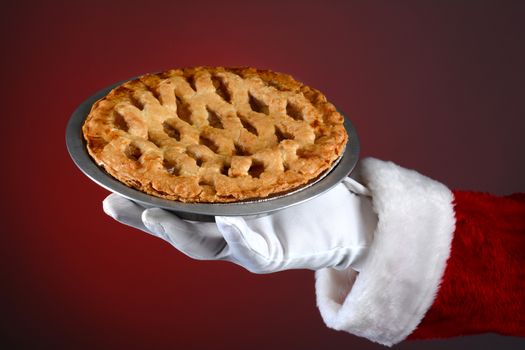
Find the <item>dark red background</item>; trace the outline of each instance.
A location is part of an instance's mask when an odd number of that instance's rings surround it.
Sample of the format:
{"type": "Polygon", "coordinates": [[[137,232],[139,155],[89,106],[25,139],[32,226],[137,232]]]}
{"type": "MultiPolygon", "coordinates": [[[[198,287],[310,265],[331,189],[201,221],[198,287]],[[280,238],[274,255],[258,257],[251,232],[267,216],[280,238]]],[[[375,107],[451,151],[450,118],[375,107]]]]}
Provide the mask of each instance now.
{"type": "MultiPolygon", "coordinates": [[[[83,176],[68,157],[64,140],[66,122],[77,105],[97,90],[128,77],[174,67],[201,65],[246,65],[286,72],[323,91],[356,124],[362,143],[362,155],[387,159],[417,170],[452,187],[504,194],[524,190],[525,73],[524,2],[440,1],[390,2],[300,1],[250,2],[184,1],[127,1],[45,2],[14,2],[2,5],[0,22],[2,43],[1,70],[1,182],[2,186],[1,217],[1,341],[12,348],[139,349],[170,348],[225,349],[268,348],[291,349],[380,347],[360,338],[325,328],[315,305],[313,272],[294,271],[258,276],[226,263],[191,261],[164,242],[116,223],[102,213],[101,201],[108,193],[83,176]]],[[[398,349],[486,347],[523,348],[525,339],[488,335],[429,342],[404,342],[398,349]]]]}

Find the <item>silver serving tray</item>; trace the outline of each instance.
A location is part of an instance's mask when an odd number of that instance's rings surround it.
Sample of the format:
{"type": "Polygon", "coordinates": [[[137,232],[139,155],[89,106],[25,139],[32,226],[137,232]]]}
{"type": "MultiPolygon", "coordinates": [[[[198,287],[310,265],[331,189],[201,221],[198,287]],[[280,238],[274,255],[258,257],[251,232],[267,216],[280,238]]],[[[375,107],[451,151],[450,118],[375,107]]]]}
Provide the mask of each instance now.
{"type": "Polygon", "coordinates": [[[154,207],[159,207],[173,212],[183,219],[195,221],[214,221],[214,216],[249,216],[254,217],[263,216],[315,198],[335,186],[351,173],[358,161],[360,146],[356,131],[349,119],[345,117],[345,128],[349,137],[348,142],[342,156],[334,164],[331,169],[307,185],[291,192],[258,200],[253,200],[230,203],[187,203],[159,198],[128,187],[111,176],[95,163],[88,153],[86,147],[86,143],[82,134],[82,126],[94,103],[105,96],[115,87],[124,82],[119,82],[103,89],[87,99],[73,112],[68,123],[66,131],[66,144],[69,153],[74,162],[84,174],[96,183],[108,190],[131,200],[147,208],[154,207]]]}

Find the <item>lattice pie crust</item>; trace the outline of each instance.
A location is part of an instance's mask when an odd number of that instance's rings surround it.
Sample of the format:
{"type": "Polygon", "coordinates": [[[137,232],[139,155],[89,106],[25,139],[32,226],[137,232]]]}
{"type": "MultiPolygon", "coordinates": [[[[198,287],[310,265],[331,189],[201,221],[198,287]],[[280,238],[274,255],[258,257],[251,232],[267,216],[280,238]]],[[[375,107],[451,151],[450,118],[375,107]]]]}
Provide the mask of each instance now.
{"type": "Polygon", "coordinates": [[[83,126],[83,131],[89,154],[111,175],[129,186],[155,196],[186,202],[229,202],[266,197],[296,189],[315,179],[328,169],[343,151],[348,137],[343,125],[344,119],[319,91],[298,82],[289,75],[250,68],[197,67],[167,71],[159,74],[149,74],[125,83],[94,104],[83,126]]]}

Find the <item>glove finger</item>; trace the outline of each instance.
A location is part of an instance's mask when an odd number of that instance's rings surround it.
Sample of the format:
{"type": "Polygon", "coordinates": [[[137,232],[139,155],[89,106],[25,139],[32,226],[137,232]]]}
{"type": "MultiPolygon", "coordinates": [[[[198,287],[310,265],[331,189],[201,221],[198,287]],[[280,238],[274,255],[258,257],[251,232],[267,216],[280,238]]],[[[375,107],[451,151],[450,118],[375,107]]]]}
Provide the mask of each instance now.
{"type": "Polygon", "coordinates": [[[150,233],[143,223],[141,217],[144,208],[134,202],[114,193],[105,198],[103,201],[103,209],[105,213],[117,221],[124,224],[144,231],[150,233]]]}
{"type": "Polygon", "coordinates": [[[355,180],[349,177],[345,177],[342,182],[347,188],[350,191],[357,195],[369,196],[370,198],[371,194],[371,193],[368,188],[367,188],[363,185],[355,180]]]}
{"type": "Polygon", "coordinates": [[[250,271],[256,273],[268,273],[271,263],[269,257],[269,248],[265,239],[260,235],[249,228],[243,218],[239,217],[216,217],[217,227],[227,243],[229,251],[232,261],[240,265],[250,271]]]}
{"type": "Polygon", "coordinates": [[[195,259],[204,260],[215,260],[224,258],[226,251],[226,242],[218,230],[214,223],[203,223],[186,221],[181,219],[174,214],[165,210],[158,208],[146,209],[142,214],[142,221],[149,230],[158,237],[168,242],[183,253],[195,259]]]}

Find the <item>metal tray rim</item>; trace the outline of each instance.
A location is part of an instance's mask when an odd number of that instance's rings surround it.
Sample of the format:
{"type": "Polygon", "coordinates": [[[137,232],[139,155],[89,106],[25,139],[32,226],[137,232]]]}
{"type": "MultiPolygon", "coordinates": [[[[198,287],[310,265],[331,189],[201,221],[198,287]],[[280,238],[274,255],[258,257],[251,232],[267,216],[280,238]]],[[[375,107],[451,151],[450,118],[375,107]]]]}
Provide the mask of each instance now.
{"type": "Polygon", "coordinates": [[[71,116],[66,129],[66,146],[73,161],[80,170],[93,181],[105,189],[129,199],[145,207],[158,207],[174,212],[183,218],[200,221],[213,221],[213,216],[260,216],[295,205],[305,202],[318,196],[335,186],[351,173],[358,161],[360,145],[356,130],[350,120],[345,116],[345,127],[349,137],[344,151],[337,164],[319,180],[296,191],[276,197],[272,197],[254,201],[226,203],[187,203],[164,199],[150,195],[128,187],[108,174],[93,161],[87,151],[81,129],[84,121],[95,102],[106,95],[110,90],[126,81],[135,79],[131,78],[102,89],[81,103],[71,116]]]}

